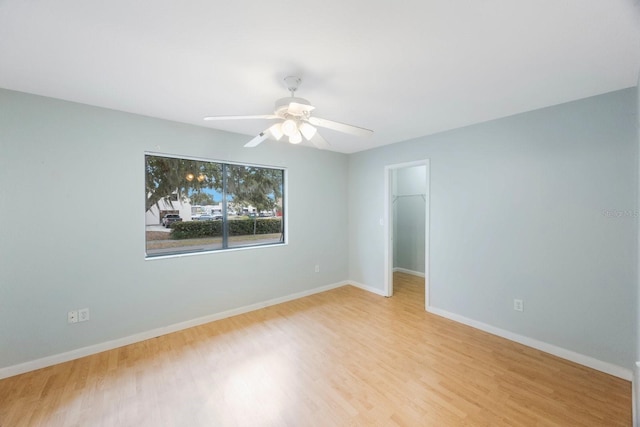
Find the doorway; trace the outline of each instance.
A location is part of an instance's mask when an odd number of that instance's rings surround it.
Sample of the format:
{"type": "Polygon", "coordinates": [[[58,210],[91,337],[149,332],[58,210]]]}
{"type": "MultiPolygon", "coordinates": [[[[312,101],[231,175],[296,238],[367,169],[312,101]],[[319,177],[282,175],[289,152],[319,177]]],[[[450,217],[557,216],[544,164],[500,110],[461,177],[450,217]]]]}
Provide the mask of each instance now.
{"type": "Polygon", "coordinates": [[[393,294],[393,272],[398,271],[424,277],[425,281],[425,310],[429,305],[429,202],[430,198],[429,171],[429,159],[420,161],[385,166],[385,295],[390,298],[393,294]]]}

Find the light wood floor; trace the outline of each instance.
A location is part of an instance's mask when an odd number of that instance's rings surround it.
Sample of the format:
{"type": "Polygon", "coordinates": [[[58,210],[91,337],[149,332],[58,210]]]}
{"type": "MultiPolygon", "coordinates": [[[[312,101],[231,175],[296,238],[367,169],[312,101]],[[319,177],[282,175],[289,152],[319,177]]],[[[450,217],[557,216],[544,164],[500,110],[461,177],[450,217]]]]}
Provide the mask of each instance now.
{"type": "Polygon", "coordinates": [[[532,426],[631,426],[631,388],[630,383],[424,312],[424,285],[421,279],[399,273],[395,276],[395,296],[386,299],[349,286],[194,328],[0,381],[0,425],[4,427],[23,426],[346,426],[532,426]]]}

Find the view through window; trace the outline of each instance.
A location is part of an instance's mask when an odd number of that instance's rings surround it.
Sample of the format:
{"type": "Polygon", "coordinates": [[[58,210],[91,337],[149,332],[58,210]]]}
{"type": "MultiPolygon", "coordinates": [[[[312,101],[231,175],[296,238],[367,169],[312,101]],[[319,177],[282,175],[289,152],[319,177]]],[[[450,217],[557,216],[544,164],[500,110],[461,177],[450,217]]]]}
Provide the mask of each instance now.
{"type": "Polygon", "coordinates": [[[285,240],[284,213],[284,185],[285,173],[283,169],[165,156],[145,153],[145,197],[146,253],[147,257],[221,250],[241,247],[283,244],[285,240]]]}

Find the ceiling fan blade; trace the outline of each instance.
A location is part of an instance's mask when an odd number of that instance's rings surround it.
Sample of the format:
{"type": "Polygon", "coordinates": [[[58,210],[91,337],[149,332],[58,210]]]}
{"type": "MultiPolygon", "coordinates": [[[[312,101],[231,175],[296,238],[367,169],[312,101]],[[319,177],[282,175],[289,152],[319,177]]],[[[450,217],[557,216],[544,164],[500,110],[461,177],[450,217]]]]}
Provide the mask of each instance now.
{"type": "Polygon", "coordinates": [[[312,124],[317,126],[335,130],[340,132],[347,133],[358,136],[369,136],[373,134],[373,131],[368,129],[363,128],[334,121],[319,118],[315,117],[309,117],[308,121],[312,124]]]}
{"type": "Polygon", "coordinates": [[[264,141],[269,137],[268,133],[268,130],[265,130],[255,137],[250,141],[243,146],[246,147],[254,147],[258,145],[264,141]]]}
{"type": "Polygon", "coordinates": [[[288,112],[290,114],[299,116],[304,114],[304,112],[311,112],[315,107],[307,104],[303,104],[295,102],[291,102],[289,103],[288,112]]]}
{"type": "Polygon", "coordinates": [[[317,132],[316,132],[313,137],[309,140],[316,148],[321,149],[330,149],[331,145],[317,132]]]}
{"type": "Polygon", "coordinates": [[[253,119],[278,119],[279,117],[275,115],[271,114],[269,115],[258,115],[236,116],[212,116],[204,117],[204,120],[210,121],[221,120],[230,120],[253,119]]]}

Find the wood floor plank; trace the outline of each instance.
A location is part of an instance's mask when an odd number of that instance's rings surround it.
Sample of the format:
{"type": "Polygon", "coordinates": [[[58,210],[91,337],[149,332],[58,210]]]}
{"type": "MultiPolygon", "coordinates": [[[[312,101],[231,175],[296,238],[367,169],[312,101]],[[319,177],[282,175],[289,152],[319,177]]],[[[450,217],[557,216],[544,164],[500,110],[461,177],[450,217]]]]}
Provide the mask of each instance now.
{"type": "Polygon", "coordinates": [[[396,272],[393,298],[383,298],[349,286],[296,300],[10,378],[0,380],[0,427],[74,426],[322,426],[631,426],[631,384],[625,381],[428,313],[424,311],[424,279],[396,272]]]}

